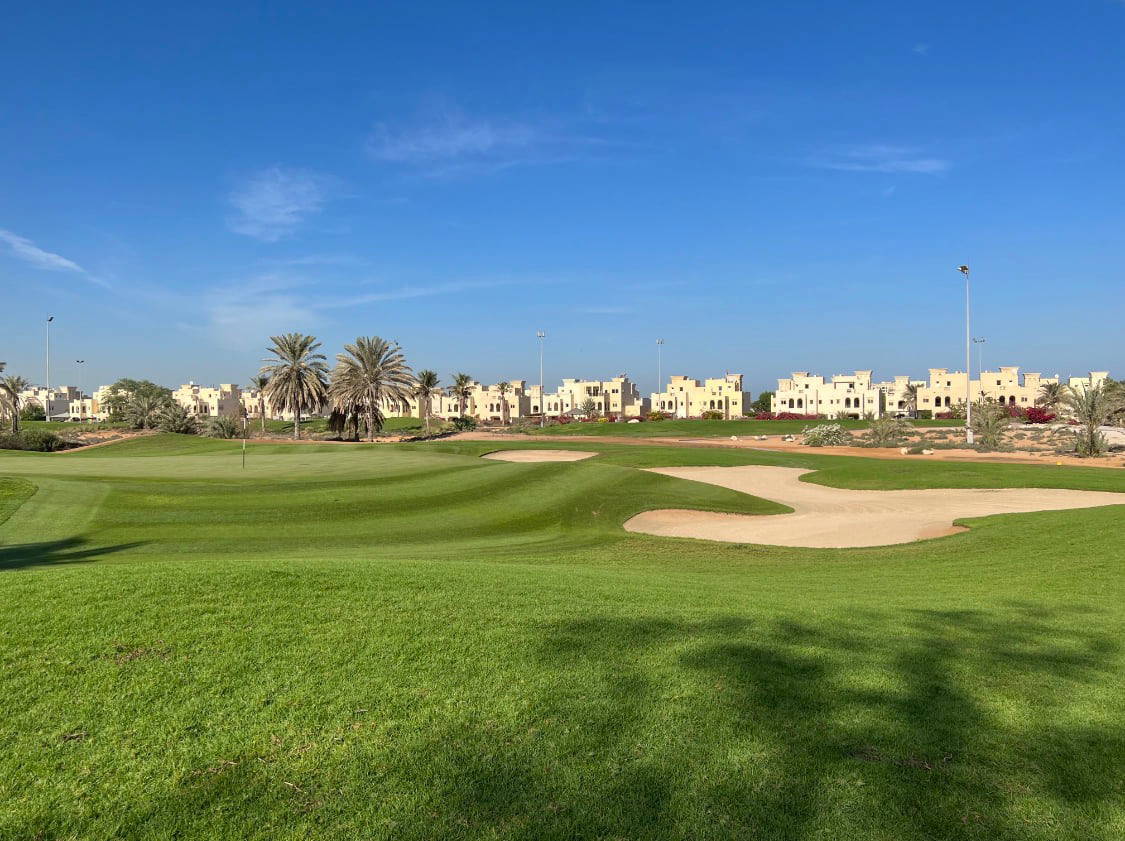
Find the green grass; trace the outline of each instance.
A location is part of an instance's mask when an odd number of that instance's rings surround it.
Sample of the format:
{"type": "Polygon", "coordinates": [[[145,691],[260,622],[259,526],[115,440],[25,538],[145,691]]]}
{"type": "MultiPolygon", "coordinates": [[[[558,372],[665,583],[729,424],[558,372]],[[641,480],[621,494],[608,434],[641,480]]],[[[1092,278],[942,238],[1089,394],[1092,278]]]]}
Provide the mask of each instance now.
{"type": "Polygon", "coordinates": [[[549,446],[597,450],[597,458],[575,463],[513,464],[478,459],[488,442],[356,446],[251,444],[242,469],[240,443],[158,435],[77,453],[1,453],[0,507],[17,498],[0,530],[0,698],[0,839],[577,839],[1117,839],[1125,823],[1123,509],[1117,507],[982,518],[967,533],[911,545],[853,550],[806,550],[654,538],[623,532],[620,522],[645,507],[689,507],[766,514],[781,507],[719,488],[638,471],[637,466],[762,463],[808,467],[812,481],[856,487],[1047,485],[1125,491],[1125,471],[991,464],[974,465],[565,441],[549,446]]]}
{"type": "MultiPolygon", "coordinates": [[[[763,421],[748,419],[734,420],[668,420],[656,422],[626,423],[578,422],[532,429],[530,434],[552,436],[615,436],[641,438],[646,437],[719,437],[761,435],[796,434],[808,427],[823,423],[839,423],[845,428],[851,430],[863,430],[869,426],[869,422],[862,420],[819,421],[813,420],[785,420],[763,421]]],[[[920,420],[910,422],[917,427],[940,427],[963,426],[964,421],[938,420],[920,420]]]]}
{"type": "MultiPolygon", "coordinates": [[[[412,417],[387,417],[384,422],[383,432],[396,434],[405,432],[422,431],[423,423],[421,419],[412,417]]],[[[309,434],[324,434],[328,432],[328,418],[319,417],[302,421],[301,426],[302,435],[309,434]]],[[[293,421],[269,420],[266,423],[267,432],[271,434],[292,434],[293,421]]],[[[250,428],[254,434],[261,430],[260,422],[251,418],[250,428]]],[[[435,425],[441,421],[434,421],[435,425]]]]}

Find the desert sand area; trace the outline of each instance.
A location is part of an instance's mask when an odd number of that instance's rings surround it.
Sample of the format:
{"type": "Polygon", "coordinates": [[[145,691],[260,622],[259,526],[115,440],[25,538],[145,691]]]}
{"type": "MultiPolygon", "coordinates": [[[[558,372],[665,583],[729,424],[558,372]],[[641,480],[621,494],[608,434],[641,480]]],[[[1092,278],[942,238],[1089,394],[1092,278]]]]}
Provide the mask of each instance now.
{"type": "Polygon", "coordinates": [[[597,452],[583,451],[544,449],[542,450],[503,450],[485,454],[481,458],[512,462],[566,462],[583,460],[596,456],[597,452]]]}
{"type": "Polygon", "coordinates": [[[800,481],[802,475],[813,471],[792,468],[761,466],[730,467],[686,467],[654,468],[650,472],[717,485],[779,502],[794,509],[793,513],[761,516],[674,509],[649,511],[634,516],[625,523],[625,530],[660,536],[685,537],[727,542],[768,544],[793,547],[830,548],[878,546],[938,537],[964,530],[953,525],[955,519],[1012,513],[1094,507],[1125,504],[1125,493],[1026,488],[1002,489],[853,490],[833,488],[800,481]]]}

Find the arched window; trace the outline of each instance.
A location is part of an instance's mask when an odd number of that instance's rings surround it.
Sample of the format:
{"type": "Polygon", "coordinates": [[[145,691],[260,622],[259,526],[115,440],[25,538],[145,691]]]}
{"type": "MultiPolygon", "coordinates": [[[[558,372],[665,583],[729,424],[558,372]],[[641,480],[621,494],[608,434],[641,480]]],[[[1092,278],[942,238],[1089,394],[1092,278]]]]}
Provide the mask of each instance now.
{"type": "Polygon", "coordinates": [[[790,408],[794,408],[794,401],[791,397],[788,401],[788,407],[790,408]]]}
{"type": "Polygon", "coordinates": [[[799,398],[797,400],[797,408],[803,408],[803,399],[799,398]]]}
{"type": "Polygon", "coordinates": [[[715,401],[711,399],[709,408],[712,409],[716,408],[715,407],[715,401]]]}
{"type": "Polygon", "coordinates": [[[851,406],[851,399],[849,398],[845,398],[844,401],[844,407],[846,408],[850,408],[851,406]]]}

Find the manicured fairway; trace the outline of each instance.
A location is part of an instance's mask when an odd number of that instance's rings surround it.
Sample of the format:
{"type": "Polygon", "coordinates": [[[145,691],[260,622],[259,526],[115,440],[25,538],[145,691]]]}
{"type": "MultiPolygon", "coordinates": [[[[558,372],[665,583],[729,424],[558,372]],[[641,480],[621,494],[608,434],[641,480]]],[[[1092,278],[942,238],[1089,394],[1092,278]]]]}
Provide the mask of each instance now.
{"type": "Polygon", "coordinates": [[[639,510],[671,507],[768,514],[784,508],[724,489],[639,471],[636,467],[760,463],[814,468],[809,480],[846,488],[1063,487],[1125,491],[1125,471],[1002,464],[963,464],[550,440],[550,449],[596,449],[598,457],[577,462],[511,463],[479,459],[484,452],[538,444],[250,445],[244,470],[238,442],[160,436],[66,454],[0,453],[0,698],[0,839],[731,839],[1117,839],[1125,829],[1125,574],[1125,507],[973,519],[970,532],[923,543],[875,549],[809,550],[653,538],[624,532],[620,523],[639,510]]]}

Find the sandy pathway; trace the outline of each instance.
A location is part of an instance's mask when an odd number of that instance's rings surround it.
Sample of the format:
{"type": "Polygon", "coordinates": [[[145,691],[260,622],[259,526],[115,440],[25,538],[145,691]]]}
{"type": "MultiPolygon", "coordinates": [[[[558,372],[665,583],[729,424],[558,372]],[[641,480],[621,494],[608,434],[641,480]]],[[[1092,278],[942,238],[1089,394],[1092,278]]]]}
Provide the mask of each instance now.
{"type": "Polygon", "coordinates": [[[541,449],[543,450],[507,450],[497,451],[485,454],[481,458],[512,462],[566,462],[583,460],[595,456],[597,452],[585,451],[541,449]]]}
{"type": "Polygon", "coordinates": [[[643,512],[624,523],[625,530],[663,536],[688,537],[728,542],[755,543],[800,547],[858,547],[902,543],[946,535],[964,529],[952,526],[955,519],[1009,513],[1125,505],[1125,494],[1057,489],[942,489],[879,491],[839,489],[798,481],[809,470],[763,466],[681,467],[651,469],[658,474],[713,484],[783,503],[795,510],[790,514],[757,516],[672,509],[643,512]]]}

